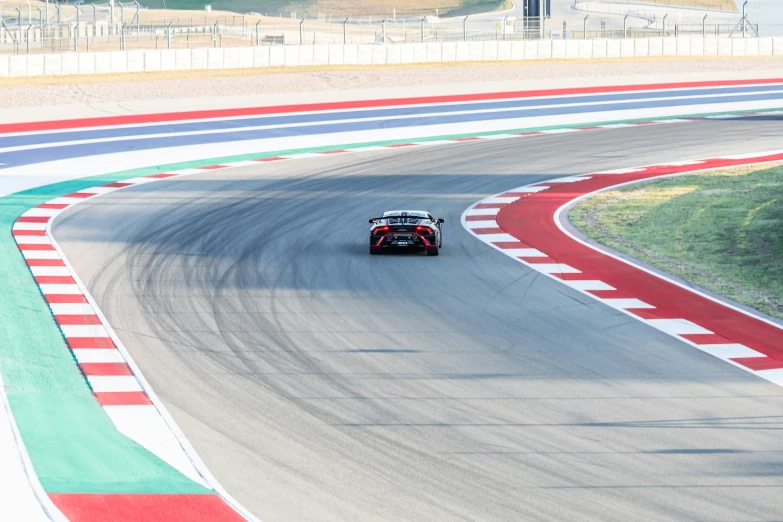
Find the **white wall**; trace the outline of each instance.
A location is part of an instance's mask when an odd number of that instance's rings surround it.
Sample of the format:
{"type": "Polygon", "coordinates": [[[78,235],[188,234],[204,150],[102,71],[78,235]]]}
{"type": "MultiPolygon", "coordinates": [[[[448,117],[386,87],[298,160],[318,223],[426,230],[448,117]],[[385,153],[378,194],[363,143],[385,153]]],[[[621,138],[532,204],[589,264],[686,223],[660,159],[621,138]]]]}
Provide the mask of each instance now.
{"type": "Polygon", "coordinates": [[[345,64],[374,65],[427,62],[521,60],[587,58],[629,58],[654,56],[783,56],[783,37],[770,37],[754,39],[728,38],[662,38],[611,40],[553,40],[501,42],[455,42],[389,45],[344,45],[266,46],[242,48],[224,48],[66,53],[38,55],[0,55],[0,77],[42,76],[209,69],[255,68],[274,66],[339,65],[345,64]]]}

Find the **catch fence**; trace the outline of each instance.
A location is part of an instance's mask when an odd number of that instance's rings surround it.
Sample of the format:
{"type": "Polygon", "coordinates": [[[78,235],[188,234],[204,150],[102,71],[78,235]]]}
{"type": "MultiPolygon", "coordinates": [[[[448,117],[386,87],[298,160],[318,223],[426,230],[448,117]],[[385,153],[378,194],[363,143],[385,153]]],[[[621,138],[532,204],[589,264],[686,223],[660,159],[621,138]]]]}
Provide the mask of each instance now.
{"type": "Polygon", "coordinates": [[[23,54],[141,49],[184,49],[278,45],[390,44],[474,41],[512,41],[544,39],[610,39],[684,36],[723,37],[758,36],[758,24],[651,24],[646,28],[608,27],[604,24],[597,28],[584,25],[539,27],[539,18],[471,22],[468,18],[459,23],[433,23],[428,18],[372,19],[348,19],[338,23],[320,20],[268,18],[247,15],[165,18],[151,19],[131,10],[132,16],[120,15],[121,23],[108,23],[111,15],[107,9],[96,9],[88,19],[78,15],[78,21],[44,23],[45,19],[25,21],[21,16],[16,20],[3,20],[0,24],[0,53],[23,54]]]}

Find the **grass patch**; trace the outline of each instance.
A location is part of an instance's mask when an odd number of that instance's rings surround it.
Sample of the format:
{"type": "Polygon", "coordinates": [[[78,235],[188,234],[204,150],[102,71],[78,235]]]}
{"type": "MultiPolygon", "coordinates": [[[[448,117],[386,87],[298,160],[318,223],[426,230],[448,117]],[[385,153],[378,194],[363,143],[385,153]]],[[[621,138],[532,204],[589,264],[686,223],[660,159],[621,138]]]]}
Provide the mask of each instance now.
{"type": "Polygon", "coordinates": [[[708,290],[712,291],[776,317],[783,318],[783,165],[737,168],[663,179],[633,185],[593,196],[575,206],[569,213],[569,220],[590,238],[708,290]]]}

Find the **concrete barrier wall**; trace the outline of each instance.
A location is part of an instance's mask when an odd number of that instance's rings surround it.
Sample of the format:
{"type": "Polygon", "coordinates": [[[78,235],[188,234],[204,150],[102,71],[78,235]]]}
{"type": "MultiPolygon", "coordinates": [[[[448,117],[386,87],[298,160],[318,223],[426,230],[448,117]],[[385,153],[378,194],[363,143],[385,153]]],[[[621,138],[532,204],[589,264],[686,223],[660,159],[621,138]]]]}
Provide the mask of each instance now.
{"type": "Polygon", "coordinates": [[[655,56],[783,56],[783,37],[749,39],[733,38],[661,38],[606,40],[560,40],[455,42],[382,45],[353,44],[345,45],[271,46],[233,48],[213,48],[162,50],[143,50],[25,55],[0,55],[0,77],[45,76],[214,69],[257,68],[275,66],[344,65],[375,65],[464,61],[493,61],[590,58],[629,58],[655,56]]]}

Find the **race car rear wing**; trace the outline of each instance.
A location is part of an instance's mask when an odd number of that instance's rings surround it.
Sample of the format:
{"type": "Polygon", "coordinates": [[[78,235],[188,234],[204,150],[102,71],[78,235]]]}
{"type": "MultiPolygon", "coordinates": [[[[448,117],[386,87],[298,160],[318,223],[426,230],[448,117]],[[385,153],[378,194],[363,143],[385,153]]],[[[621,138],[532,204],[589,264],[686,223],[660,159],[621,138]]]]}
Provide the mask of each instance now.
{"type": "MultiPolygon", "coordinates": [[[[429,218],[425,217],[411,216],[389,216],[385,217],[374,217],[369,219],[370,225],[379,221],[388,220],[420,220],[429,221],[429,218]]],[[[442,217],[433,221],[440,223],[444,223],[445,221],[442,217]]]]}
{"type": "Polygon", "coordinates": [[[376,217],[370,218],[369,222],[371,223],[384,220],[400,220],[404,219],[417,220],[426,220],[429,218],[417,216],[387,216],[385,217],[376,217]]]}

